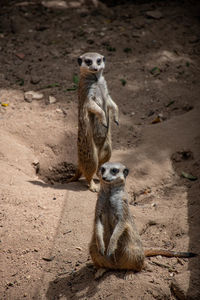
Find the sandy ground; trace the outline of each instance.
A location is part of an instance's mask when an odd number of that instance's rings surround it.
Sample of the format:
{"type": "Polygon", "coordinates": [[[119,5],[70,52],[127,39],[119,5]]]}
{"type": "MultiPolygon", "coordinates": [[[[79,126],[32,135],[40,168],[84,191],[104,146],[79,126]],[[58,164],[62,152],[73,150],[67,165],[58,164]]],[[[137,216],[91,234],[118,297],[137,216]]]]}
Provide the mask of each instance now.
{"type": "Polygon", "coordinates": [[[127,189],[130,201],[130,207],[145,246],[199,253],[200,237],[200,106],[199,102],[200,88],[200,66],[199,62],[200,48],[199,24],[200,16],[198,1],[132,1],[109,7],[102,5],[95,9],[91,2],[83,3],[72,1],[64,8],[47,8],[38,1],[1,1],[0,20],[0,208],[1,253],[0,258],[0,299],[12,300],[31,299],[121,299],[149,300],[154,299],[200,299],[200,258],[182,259],[157,257],[146,259],[148,268],[127,278],[126,271],[109,271],[98,281],[94,280],[94,269],[88,253],[88,246],[91,236],[95,205],[97,194],[88,191],[84,178],[76,183],[66,184],[66,179],[73,173],[77,160],[76,148],[77,130],[77,95],[75,79],[78,72],[77,57],[87,51],[95,51],[104,54],[106,58],[105,75],[111,95],[120,108],[120,127],[113,125],[113,150],[112,161],[121,161],[131,170],[127,180],[127,189]],[[26,100],[24,93],[31,90],[44,94],[41,100],[26,100]],[[49,96],[56,97],[51,102],[49,96]]]}

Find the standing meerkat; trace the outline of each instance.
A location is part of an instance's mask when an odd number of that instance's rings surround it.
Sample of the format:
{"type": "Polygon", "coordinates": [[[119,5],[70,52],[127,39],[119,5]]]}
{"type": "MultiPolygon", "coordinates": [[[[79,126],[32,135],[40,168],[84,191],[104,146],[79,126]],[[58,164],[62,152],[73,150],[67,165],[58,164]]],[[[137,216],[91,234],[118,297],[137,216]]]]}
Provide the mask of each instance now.
{"type": "Polygon", "coordinates": [[[68,181],[69,182],[78,180],[81,177],[82,173],[88,182],[90,191],[99,191],[93,180],[93,178],[99,167],[110,159],[112,150],[111,145],[111,113],[116,124],[119,124],[118,117],[118,108],[114,101],[111,98],[108,91],[106,82],[103,76],[103,71],[105,67],[105,57],[97,53],[88,52],[82,55],[78,59],[78,63],[80,67],[80,77],[78,93],[78,138],[77,142],[78,150],[78,167],[75,176],[68,181]]]}
{"type": "Polygon", "coordinates": [[[90,254],[95,266],[97,269],[96,278],[100,277],[107,269],[124,269],[128,270],[139,271],[143,268],[145,257],[160,255],[170,257],[183,257],[187,258],[195,256],[195,253],[185,252],[178,252],[166,250],[154,249],[143,249],[142,242],[138,232],[133,218],[130,212],[127,196],[125,189],[125,180],[130,170],[120,163],[113,163],[107,162],[101,166],[99,171],[100,185],[100,190],[96,204],[94,226],[93,233],[89,248],[90,254]]]}

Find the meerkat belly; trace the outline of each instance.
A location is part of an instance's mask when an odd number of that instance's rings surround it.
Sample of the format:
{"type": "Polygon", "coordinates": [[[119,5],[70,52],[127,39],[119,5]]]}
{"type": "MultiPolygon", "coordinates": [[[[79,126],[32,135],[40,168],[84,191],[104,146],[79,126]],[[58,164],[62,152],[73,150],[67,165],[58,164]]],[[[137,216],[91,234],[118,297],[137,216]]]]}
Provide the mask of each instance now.
{"type": "Polygon", "coordinates": [[[92,115],[91,118],[92,127],[93,133],[93,138],[96,145],[101,147],[103,145],[108,134],[108,128],[105,128],[100,122],[96,116],[92,115]]]}
{"type": "Polygon", "coordinates": [[[102,125],[103,124],[99,121],[98,117],[93,114],[90,114],[90,119],[93,131],[93,135],[95,144],[101,146],[102,146],[108,134],[109,122],[109,113],[107,107],[106,102],[104,98],[100,88],[97,83],[94,89],[94,93],[93,98],[96,103],[104,112],[107,120],[108,128],[102,125]]]}
{"type": "MultiPolygon", "coordinates": [[[[117,218],[112,214],[114,213],[106,213],[102,215],[102,219],[103,227],[107,229],[104,232],[104,241],[106,249],[107,249],[109,242],[115,228],[117,223],[117,218]]],[[[109,211],[109,208],[108,209],[109,211]]]]}

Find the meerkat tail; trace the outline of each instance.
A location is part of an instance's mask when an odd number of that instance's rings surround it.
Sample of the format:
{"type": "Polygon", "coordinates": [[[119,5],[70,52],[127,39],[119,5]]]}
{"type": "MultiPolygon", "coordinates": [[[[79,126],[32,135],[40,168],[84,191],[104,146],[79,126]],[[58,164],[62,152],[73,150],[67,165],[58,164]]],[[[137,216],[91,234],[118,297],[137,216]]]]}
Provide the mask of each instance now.
{"type": "Polygon", "coordinates": [[[67,183],[74,182],[74,181],[78,181],[82,174],[82,173],[79,169],[78,167],[74,176],[68,180],[67,179],[67,183]]]}
{"type": "Polygon", "coordinates": [[[188,258],[197,256],[197,254],[190,252],[180,252],[167,250],[157,249],[148,249],[144,250],[144,253],[146,257],[158,256],[159,255],[167,257],[171,257],[188,258]]]}

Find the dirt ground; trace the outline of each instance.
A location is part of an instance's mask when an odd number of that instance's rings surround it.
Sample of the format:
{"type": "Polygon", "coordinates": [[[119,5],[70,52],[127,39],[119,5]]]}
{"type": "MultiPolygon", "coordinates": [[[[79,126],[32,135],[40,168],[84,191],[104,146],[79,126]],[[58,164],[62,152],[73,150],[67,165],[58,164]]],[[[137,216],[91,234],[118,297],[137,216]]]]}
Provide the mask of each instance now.
{"type": "Polygon", "coordinates": [[[88,191],[85,180],[66,185],[67,178],[73,174],[77,161],[76,145],[77,133],[77,78],[78,72],[77,57],[88,50],[98,52],[106,56],[105,76],[113,100],[118,104],[120,112],[120,126],[113,125],[112,131],[113,147],[112,161],[121,161],[131,170],[127,180],[127,189],[130,200],[130,207],[145,247],[162,248],[199,253],[200,237],[200,66],[200,20],[199,1],[104,1],[96,9],[92,1],[64,1],[62,7],[48,7],[49,1],[1,1],[0,21],[0,208],[1,253],[0,258],[0,299],[12,300],[33,299],[37,300],[76,299],[134,299],[139,300],[162,299],[200,299],[200,258],[182,259],[157,257],[146,259],[147,269],[128,277],[126,271],[109,271],[98,281],[94,280],[94,270],[88,251],[88,246],[91,236],[97,194],[88,191]],[[42,99],[32,99],[24,94],[28,91],[34,91],[43,95],[42,99]]]}

